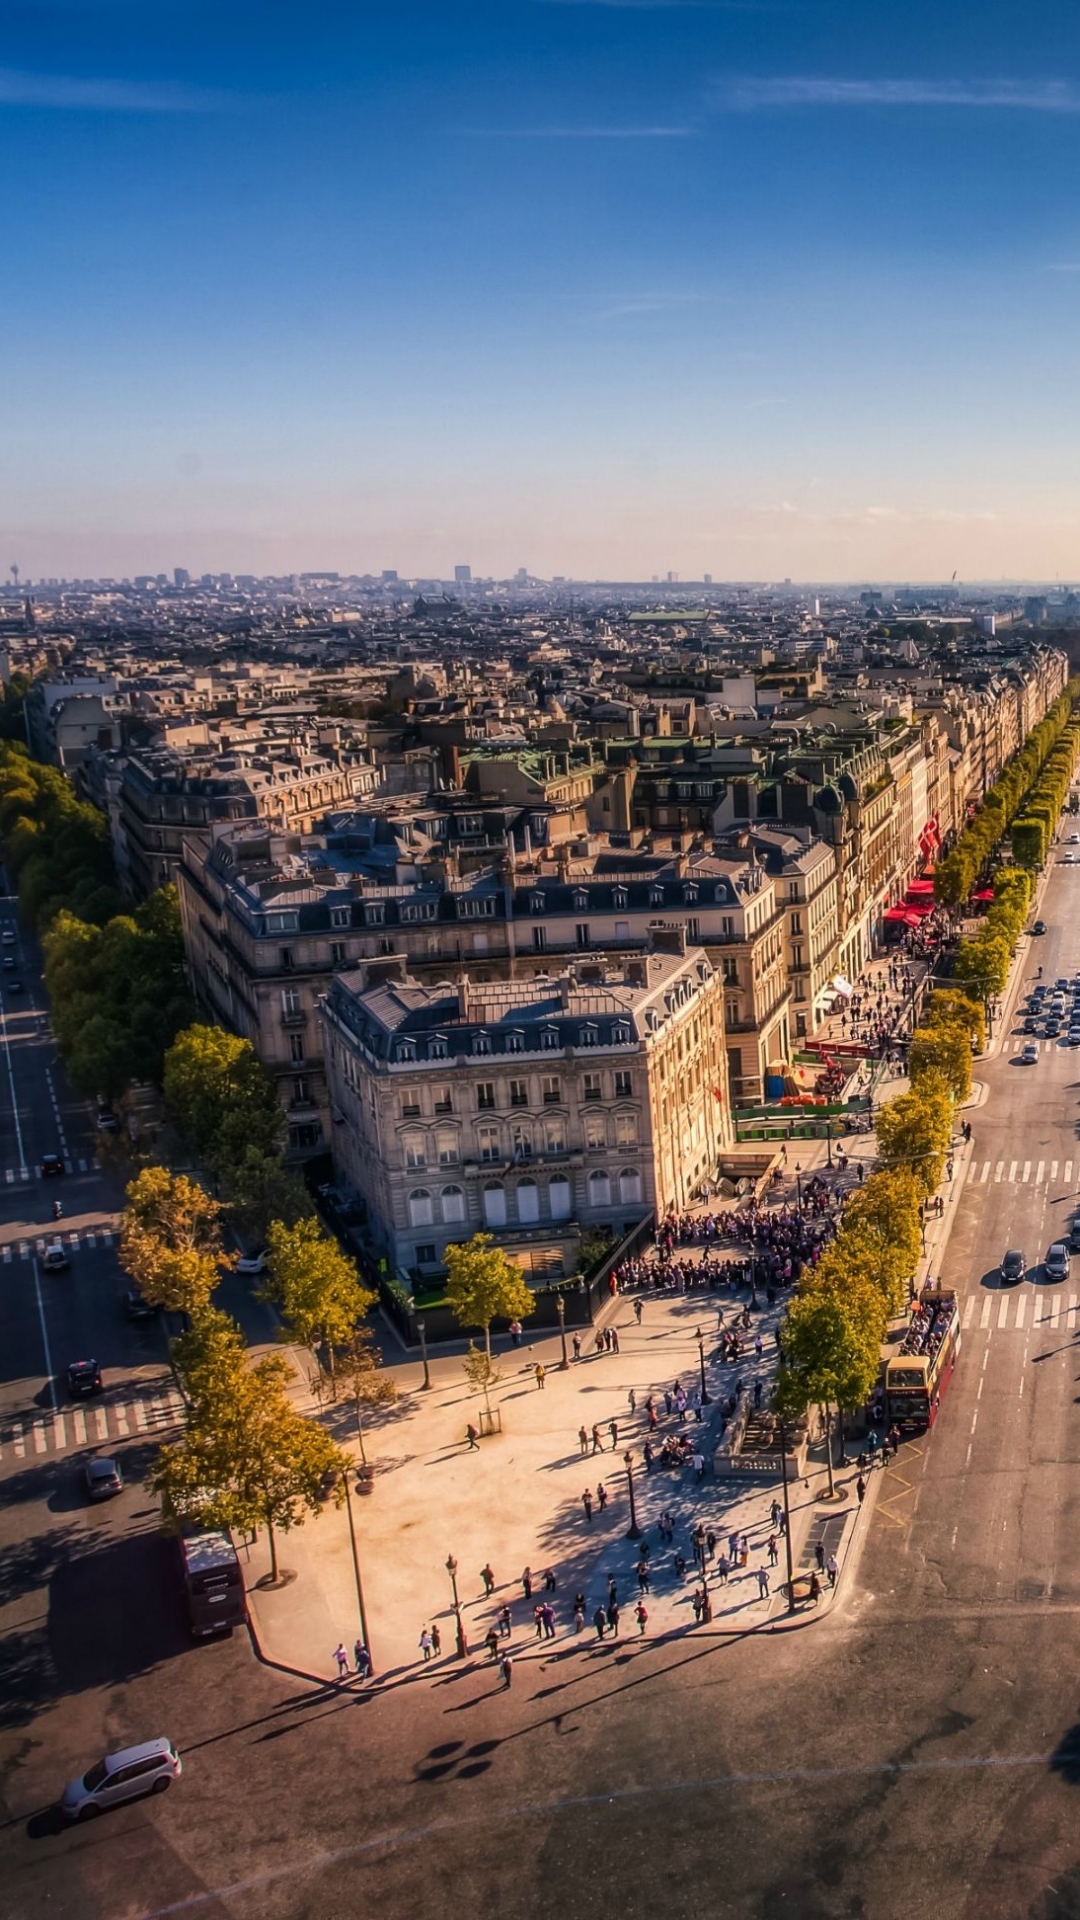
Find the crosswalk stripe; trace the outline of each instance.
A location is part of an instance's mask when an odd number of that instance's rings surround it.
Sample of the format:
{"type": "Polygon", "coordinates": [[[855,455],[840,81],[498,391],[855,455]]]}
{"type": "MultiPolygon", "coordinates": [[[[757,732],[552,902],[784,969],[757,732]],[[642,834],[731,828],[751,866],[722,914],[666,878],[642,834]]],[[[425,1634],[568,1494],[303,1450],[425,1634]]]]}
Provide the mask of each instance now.
{"type": "Polygon", "coordinates": [[[994,1178],[996,1183],[1000,1183],[1002,1179],[1004,1166],[1004,1162],[999,1162],[996,1166],[994,1178]]]}
{"type": "Polygon", "coordinates": [[[1055,1295],[1050,1318],[1051,1329],[1055,1331],[1058,1329],[1060,1306],[1060,1298],[1055,1295]]]}
{"type": "Polygon", "coordinates": [[[988,1160],[983,1166],[979,1181],[980,1184],[985,1184],[988,1180],[991,1164],[988,1160]]]}
{"type": "Polygon", "coordinates": [[[1066,1319],[1076,1311],[1077,1303],[1077,1296],[1070,1294],[1066,1311],[1066,1319]]]}
{"type": "Polygon", "coordinates": [[[1017,1161],[1013,1160],[1010,1165],[1008,1180],[1008,1184],[1015,1184],[1017,1161]]]}
{"type": "Polygon", "coordinates": [[[108,1427],[106,1409],[99,1407],[94,1409],[97,1430],[97,1439],[103,1440],[108,1438],[108,1427]]]}
{"type": "Polygon", "coordinates": [[[13,1444],[15,1455],[19,1458],[24,1458],[26,1450],[26,1440],[25,1429],[21,1429],[16,1432],[13,1444]]]}
{"type": "Polygon", "coordinates": [[[58,1412],[53,1416],[52,1432],[53,1442],[57,1450],[63,1450],[67,1443],[65,1414],[58,1412]]]}
{"type": "Polygon", "coordinates": [[[992,1296],[987,1292],[983,1302],[982,1312],[980,1318],[980,1328],[985,1329],[989,1324],[992,1302],[992,1296]]]}
{"type": "Polygon", "coordinates": [[[1039,1161],[1036,1172],[1036,1185],[1041,1184],[1043,1177],[1045,1162],[1039,1161]]]}
{"type": "Polygon", "coordinates": [[[962,1315],[962,1330],[967,1330],[970,1326],[974,1313],[977,1298],[976,1294],[970,1294],[964,1304],[962,1315]]]}
{"type": "Polygon", "coordinates": [[[45,1428],[45,1422],[42,1418],[34,1421],[33,1426],[33,1439],[35,1452],[39,1454],[47,1452],[47,1440],[45,1428]]]}
{"type": "Polygon", "coordinates": [[[1049,1176],[1051,1183],[1056,1182],[1058,1175],[1058,1169],[1059,1163],[1056,1161],[1052,1161],[1050,1167],[1050,1174],[1049,1176]]]}
{"type": "Polygon", "coordinates": [[[87,1438],[85,1412],[81,1407],[73,1411],[72,1418],[74,1434],[76,1444],[85,1445],[87,1438]]]}
{"type": "Polygon", "coordinates": [[[1003,1294],[1000,1302],[998,1318],[998,1325],[999,1329],[1003,1328],[1007,1325],[1009,1304],[1009,1295],[1003,1294]]]}
{"type": "Polygon", "coordinates": [[[1037,1326],[1040,1322],[1042,1318],[1042,1310],[1043,1302],[1041,1294],[1037,1293],[1034,1297],[1033,1310],[1033,1326],[1037,1326]]]}
{"type": "Polygon", "coordinates": [[[114,1415],[117,1429],[120,1434],[126,1436],[129,1431],[129,1426],[126,1407],[121,1404],[114,1406],[114,1415]]]}
{"type": "Polygon", "coordinates": [[[1026,1184],[1029,1180],[1032,1162],[1028,1161],[1024,1163],[1021,1179],[1021,1184],[1026,1184]]]}
{"type": "Polygon", "coordinates": [[[1027,1301],[1025,1295],[1021,1292],[1018,1297],[1015,1325],[1020,1330],[1024,1325],[1027,1301]]]}
{"type": "Polygon", "coordinates": [[[146,1404],[144,1399],[140,1397],[135,1403],[135,1418],[137,1430],[145,1431],[148,1424],[146,1404]]]}

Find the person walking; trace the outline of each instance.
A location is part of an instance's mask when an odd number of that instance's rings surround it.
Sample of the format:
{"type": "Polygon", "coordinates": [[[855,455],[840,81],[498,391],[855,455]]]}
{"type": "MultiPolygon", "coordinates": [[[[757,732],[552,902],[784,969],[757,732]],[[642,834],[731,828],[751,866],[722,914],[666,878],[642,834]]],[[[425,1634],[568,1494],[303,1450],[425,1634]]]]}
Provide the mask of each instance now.
{"type": "Polygon", "coordinates": [[[343,1643],[339,1643],[333,1654],[337,1667],[337,1675],[339,1680],[348,1679],[350,1670],[347,1653],[343,1643]]]}
{"type": "Polygon", "coordinates": [[[640,1326],[642,1321],[643,1309],[643,1303],[641,1299],[637,1298],[634,1303],[634,1311],[636,1323],[640,1326]]]}
{"type": "Polygon", "coordinates": [[[544,1629],[543,1624],[543,1610],[539,1603],[534,1608],[533,1612],[535,1632],[535,1639],[542,1639],[544,1629]]]}
{"type": "Polygon", "coordinates": [[[648,1619],[648,1611],[640,1599],[634,1610],[634,1616],[638,1627],[639,1637],[644,1635],[648,1619]]]}
{"type": "Polygon", "coordinates": [[[603,1450],[601,1437],[598,1424],[594,1424],[592,1428],[592,1446],[591,1450],[593,1455],[603,1450]]]}
{"type": "Polygon", "coordinates": [[[573,1623],[574,1632],[577,1636],[582,1632],[585,1622],[584,1610],[582,1604],[576,1603],[574,1608],[573,1623]]]}
{"type": "Polygon", "coordinates": [[[512,1629],[512,1618],[509,1604],[504,1604],[499,1613],[498,1620],[499,1634],[503,1637],[510,1637],[512,1629]]]}
{"type": "Polygon", "coordinates": [[[619,1355],[620,1349],[619,1336],[617,1327],[611,1328],[611,1343],[610,1341],[611,1350],[615,1355],[619,1355]]]}
{"type": "Polygon", "coordinates": [[[481,1577],[484,1588],[485,1597],[492,1597],[495,1586],[495,1577],[489,1562],[481,1570],[481,1577]]]}
{"type": "Polygon", "coordinates": [[[611,1436],[612,1448],[613,1451],[617,1450],[618,1442],[618,1427],[616,1419],[612,1419],[609,1423],[609,1431],[611,1436]]]}
{"type": "Polygon", "coordinates": [[[775,1533],[771,1533],[768,1538],[767,1549],[769,1564],[772,1567],[776,1567],[778,1560],[778,1541],[775,1533]]]}
{"type": "Polygon", "coordinates": [[[607,1622],[613,1637],[617,1639],[619,1626],[620,1610],[616,1600],[611,1599],[607,1608],[607,1622]]]}
{"type": "Polygon", "coordinates": [[[499,1663],[504,1691],[511,1688],[513,1665],[510,1653],[505,1651],[499,1663]]]}
{"type": "Polygon", "coordinates": [[[526,1564],[521,1577],[521,1582],[523,1590],[523,1596],[526,1602],[530,1600],[532,1596],[533,1581],[531,1568],[526,1564]]]}
{"type": "Polygon", "coordinates": [[[607,1585],[607,1598],[609,1604],[617,1601],[617,1583],[613,1575],[609,1575],[607,1585]]]}
{"type": "Polygon", "coordinates": [[[740,1535],[739,1543],[739,1567],[744,1569],[748,1566],[749,1546],[747,1537],[745,1533],[740,1535]]]}
{"type": "Polygon", "coordinates": [[[817,1605],[820,1599],[821,1593],[821,1584],[820,1579],[816,1571],[811,1576],[809,1590],[809,1597],[812,1604],[817,1605]]]}
{"type": "Polygon", "coordinates": [[[606,1506],[608,1498],[607,1490],[602,1482],[597,1484],[596,1495],[597,1501],[600,1512],[602,1513],[606,1506]]]}
{"type": "Polygon", "coordinates": [[[770,1577],[767,1568],[762,1567],[757,1570],[757,1576],[759,1591],[759,1597],[763,1600],[769,1599],[770,1589],[770,1577]]]}
{"type": "Polygon", "coordinates": [[[431,1636],[426,1626],[422,1631],[419,1640],[418,1645],[425,1663],[430,1661],[432,1653],[432,1643],[431,1636]]]}
{"type": "Polygon", "coordinates": [[[542,1624],[545,1638],[552,1640],[555,1636],[556,1632],[554,1611],[549,1602],[545,1603],[541,1609],[542,1624]]]}
{"type": "Polygon", "coordinates": [[[508,1329],[512,1347],[516,1349],[520,1346],[523,1330],[521,1322],[515,1318],[510,1324],[508,1329]]]}
{"type": "Polygon", "coordinates": [[[478,1432],[475,1426],[471,1422],[466,1425],[466,1434],[467,1448],[470,1450],[478,1450],[478,1432]]]}
{"type": "Polygon", "coordinates": [[[649,1566],[647,1561],[643,1559],[638,1562],[636,1570],[639,1589],[640,1593],[647,1593],[651,1591],[649,1566]]]}
{"type": "Polygon", "coordinates": [[[826,1570],[829,1581],[830,1588],[835,1588],[838,1575],[838,1565],[835,1553],[831,1553],[826,1562],[826,1570]]]}
{"type": "Polygon", "coordinates": [[[603,1641],[607,1628],[607,1614],[603,1605],[598,1605],[593,1616],[593,1624],[599,1640],[603,1641]]]}
{"type": "Polygon", "coordinates": [[[437,1622],[433,1622],[431,1629],[431,1636],[432,1650],[433,1654],[436,1658],[441,1656],[441,1632],[437,1622]]]}
{"type": "Polygon", "coordinates": [[[584,1512],[587,1523],[591,1524],[593,1508],[593,1500],[591,1490],[587,1488],[583,1493],[581,1497],[584,1512]]]}
{"type": "Polygon", "coordinates": [[[826,1556],[824,1543],[822,1540],[818,1540],[815,1545],[815,1555],[818,1571],[823,1572],[825,1568],[825,1562],[826,1556]]]}
{"type": "Polygon", "coordinates": [[[727,1554],[722,1551],[717,1562],[717,1572],[719,1581],[721,1585],[727,1585],[730,1564],[727,1554]]]}
{"type": "Polygon", "coordinates": [[[355,1673],[364,1680],[371,1675],[371,1659],[368,1649],[361,1639],[357,1639],[354,1648],[355,1673]]]}
{"type": "Polygon", "coordinates": [[[572,1337],[572,1345],[573,1359],[575,1362],[580,1361],[581,1355],[581,1338],[579,1334],[575,1333],[572,1337]]]}
{"type": "Polygon", "coordinates": [[[637,1404],[635,1391],[632,1387],[628,1393],[628,1404],[631,1417],[635,1417],[637,1404]]]}
{"type": "Polygon", "coordinates": [[[538,1389],[543,1390],[545,1385],[546,1374],[546,1370],[542,1364],[538,1362],[535,1366],[534,1371],[537,1387],[538,1389]]]}
{"type": "Polygon", "coordinates": [[[859,1474],[856,1484],[856,1490],[860,1508],[865,1500],[866,1490],[866,1482],[862,1474],[859,1474]]]}
{"type": "Polygon", "coordinates": [[[493,1624],[485,1637],[485,1644],[488,1650],[489,1658],[493,1663],[499,1656],[499,1648],[500,1636],[497,1629],[493,1624]]]}
{"type": "Polygon", "coordinates": [[[555,1592],[557,1589],[557,1581],[555,1572],[550,1566],[545,1570],[544,1577],[544,1588],[546,1592],[555,1592]]]}
{"type": "Polygon", "coordinates": [[[588,1455],[589,1449],[589,1436],[586,1428],[583,1424],[579,1429],[578,1435],[580,1452],[583,1457],[588,1455]]]}

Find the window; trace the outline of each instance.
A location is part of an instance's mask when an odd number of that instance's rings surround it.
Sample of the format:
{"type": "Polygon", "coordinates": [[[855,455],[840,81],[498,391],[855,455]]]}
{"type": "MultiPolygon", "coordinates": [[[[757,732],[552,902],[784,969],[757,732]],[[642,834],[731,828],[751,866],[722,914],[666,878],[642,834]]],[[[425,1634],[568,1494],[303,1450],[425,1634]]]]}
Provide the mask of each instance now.
{"type": "Polygon", "coordinates": [[[584,1125],[585,1147],[590,1150],[601,1150],[607,1147],[607,1137],[606,1118],[602,1112],[589,1112],[585,1117],[584,1125]]]}
{"type": "Polygon", "coordinates": [[[487,1163],[497,1161],[500,1157],[500,1131],[497,1126],[483,1125],[477,1127],[477,1138],[480,1161],[487,1163]]]}
{"type": "Polygon", "coordinates": [[[614,937],[617,942],[628,942],[630,938],[630,929],[629,922],[625,920],[615,920],[614,937]]]}
{"type": "Polygon", "coordinates": [[[438,1161],[441,1166],[448,1166],[457,1165],[459,1158],[459,1148],[458,1137],[456,1133],[448,1130],[440,1130],[436,1136],[436,1142],[438,1161]]]}
{"type": "Polygon", "coordinates": [[[583,890],[576,890],[573,896],[573,904],[576,910],[587,910],[589,903],[589,894],[583,890]]]}
{"type": "Polygon", "coordinates": [[[797,881],[791,880],[788,884],[788,894],[789,900],[794,901],[799,898],[799,886],[797,881]]]}
{"type": "Polygon", "coordinates": [[[409,1216],[410,1224],[413,1228],[433,1225],[434,1217],[432,1195],[427,1188],[419,1188],[411,1191],[408,1197],[409,1216]]]}
{"type": "Polygon", "coordinates": [[[545,1151],[549,1154],[559,1154],[566,1152],[566,1132],[562,1117],[548,1118],[544,1124],[545,1151]]]}
{"type": "Polygon", "coordinates": [[[365,923],[370,926],[380,926],[384,924],[385,912],[384,902],[375,902],[365,905],[365,923]]]}
{"type": "Polygon", "coordinates": [[[395,1060],[400,1063],[406,1063],[415,1062],[417,1056],[415,1045],[409,1040],[398,1040],[395,1047],[394,1054],[395,1060]]]}
{"type": "Polygon", "coordinates": [[[619,1148],[636,1147],[638,1143],[638,1131],[637,1116],[632,1113],[620,1113],[615,1116],[616,1144],[619,1148]]]}
{"type": "Polygon", "coordinates": [[[423,1243],[416,1246],[415,1257],[415,1264],[419,1266],[430,1265],[435,1265],[437,1261],[437,1255],[434,1243],[423,1243]]]}
{"type": "Polygon", "coordinates": [[[505,1047],[507,1052],[521,1052],[524,1048],[524,1034],[519,1030],[509,1030],[505,1037],[505,1047]]]}
{"type": "Polygon", "coordinates": [[[803,930],[802,923],[802,917],[800,913],[793,912],[790,917],[790,930],[792,935],[801,935],[803,930]]]}
{"type": "Polygon", "coordinates": [[[454,1110],[452,1090],[450,1086],[436,1086],[433,1090],[433,1109],[436,1115],[450,1113],[454,1110]]]}
{"type": "Polygon", "coordinates": [[[598,1040],[598,1031],[596,1027],[591,1025],[585,1025],[578,1029],[578,1045],[582,1047],[590,1047],[596,1045],[598,1040]]]}
{"type": "Polygon", "coordinates": [[[290,972],[294,970],[294,964],[293,953],[290,948],[283,948],[279,950],[279,959],[280,967],[282,971],[290,972]]]}
{"type": "Polygon", "coordinates": [[[616,910],[625,910],[628,903],[628,896],[625,889],[616,887],[613,891],[612,901],[613,905],[616,910]]]}
{"type": "Polygon", "coordinates": [[[473,835],[480,834],[483,830],[483,816],[471,815],[461,815],[459,821],[459,830],[462,835],[473,835]]]}
{"type": "Polygon", "coordinates": [[[506,1195],[501,1183],[488,1183],[483,1190],[482,1198],[485,1226],[502,1227],[506,1225],[507,1217],[506,1195]]]}
{"type": "Polygon", "coordinates": [[[572,1195],[570,1180],[562,1175],[554,1175],[548,1184],[549,1211],[552,1220],[565,1220],[570,1218],[572,1213],[572,1195]]]}
{"type": "Polygon", "coordinates": [[[539,1202],[539,1190],[535,1181],[530,1179],[517,1182],[516,1199],[518,1219],[520,1224],[530,1224],[539,1220],[540,1213],[539,1202]]]}
{"type": "Polygon", "coordinates": [[[579,950],[587,950],[590,944],[588,923],[578,923],[575,927],[575,935],[576,945],[579,950]]]}
{"type": "Polygon", "coordinates": [[[626,1070],[616,1070],[614,1077],[614,1091],[616,1099],[632,1097],[633,1083],[631,1071],[626,1070]]]}
{"type": "Polygon", "coordinates": [[[283,1017],[295,1017],[302,1012],[300,992],[297,988],[282,989],[281,997],[283,1017]]]}
{"type": "Polygon", "coordinates": [[[426,1140],[422,1133],[411,1133],[403,1135],[402,1144],[406,1168],[421,1169],[426,1167],[427,1161],[426,1140]]]}
{"type": "Polygon", "coordinates": [[[543,895],[539,894],[535,894],[531,896],[530,905],[530,909],[533,914],[540,914],[544,912],[545,908],[545,900],[543,895]]]}
{"type": "Polygon", "coordinates": [[[476,1087],[477,1103],[477,1110],[490,1110],[496,1107],[494,1082],[478,1082],[476,1087]]]}
{"type": "Polygon", "coordinates": [[[613,1026],[611,1032],[612,1043],[621,1045],[630,1043],[632,1037],[630,1027],[622,1022],[616,1022],[613,1026]]]}
{"type": "Polygon", "coordinates": [[[721,917],[721,933],[723,937],[733,937],[734,933],[734,921],[732,916],[725,915],[721,917]]]}
{"type": "Polygon", "coordinates": [[[310,1083],[306,1077],[299,1076],[293,1080],[292,1093],[292,1105],[307,1105],[311,1103],[310,1083]]]}
{"type": "Polygon", "coordinates": [[[448,1054],[448,1044],[446,1038],[441,1035],[435,1035],[429,1040],[428,1049],[428,1059],[446,1059],[448,1054]]]}
{"type": "Polygon", "coordinates": [[[542,1081],[542,1096],[544,1105],[558,1105],[561,1100],[561,1083],[558,1076],[545,1076],[542,1081]]]}
{"type": "Polygon", "coordinates": [[[491,1037],[487,1032],[480,1031],[473,1034],[473,1053],[482,1055],[490,1054],[492,1050],[491,1037]]]}
{"type": "Polygon", "coordinates": [[[379,955],[388,956],[394,954],[394,941],[392,936],[384,936],[379,939],[378,947],[379,955]]]}
{"type": "Polygon", "coordinates": [[[540,1036],[541,1049],[550,1050],[558,1048],[559,1044],[559,1034],[557,1029],[551,1028],[542,1028],[540,1036]]]}
{"type": "Polygon", "coordinates": [[[405,903],[400,910],[401,921],[413,923],[420,921],[430,921],[435,919],[437,915],[437,903],[433,901],[405,903]]]}
{"type": "Polygon", "coordinates": [[[722,974],[725,984],[738,986],[739,982],[737,961],[731,957],[722,957],[722,974]]]}
{"type": "Polygon", "coordinates": [[[726,1006],[726,1020],[729,1025],[737,1024],[739,1015],[738,1002],[729,999],[726,1006]]]}
{"type": "Polygon", "coordinates": [[[419,1117],[421,1110],[421,1105],[419,1089],[411,1089],[401,1095],[400,1102],[400,1114],[403,1119],[419,1117]]]}
{"type": "Polygon", "coordinates": [[[655,906],[662,907],[664,903],[664,892],[662,887],[654,887],[650,889],[649,899],[651,905],[655,906]]]}
{"type": "Polygon", "coordinates": [[[801,968],[804,963],[804,950],[801,944],[795,944],[792,949],[792,964],[794,968],[801,968]]]}
{"type": "Polygon", "coordinates": [[[294,1034],[289,1036],[290,1060],[295,1064],[303,1063],[305,1056],[305,1043],[303,1035],[294,1034]]]}
{"type": "Polygon", "coordinates": [[[510,1090],[510,1107],[525,1107],[529,1105],[527,1081],[519,1079],[512,1079],[509,1084],[510,1090]]]}
{"type": "Polygon", "coordinates": [[[345,964],[347,957],[347,951],[345,942],[330,942],[330,958],[331,966],[336,967],[345,964]]]}
{"type": "Polygon", "coordinates": [[[695,916],[691,916],[687,918],[686,926],[687,938],[691,941],[696,942],[700,940],[700,924],[699,919],[695,916]]]}
{"type": "Polygon", "coordinates": [[[597,1169],[590,1173],[588,1180],[588,1200],[590,1208],[597,1209],[608,1208],[611,1203],[611,1194],[609,1177],[606,1171],[597,1169]]]}
{"type": "Polygon", "coordinates": [[[642,1196],[641,1174],[637,1168],[622,1168],[619,1174],[619,1201],[622,1206],[641,1204],[642,1196]]]}
{"type": "Polygon", "coordinates": [[[351,921],[351,909],[347,906],[332,906],[330,910],[330,924],[332,928],[347,928],[351,921]]]}
{"type": "Polygon", "coordinates": [[[452,1185],[443,1188],[441,1194],[443,1220],[447,1225],[466,1221],[466,1198],[462,1187],[452,1185]]]}
{"type": "Polygon", "coordinates": [[[585,1102],[602,1100],[602,1087],[601,1076],[597,1073],[586,1073],[583,1077],[583,1090],[582,1097],[585,1102]]]}
{"type": "Polygon", "coordinates": [[[532,943],[534,951],[542,952],[547,950],[547,935],[546,928],[540,926],[532,928],[532,943]]]}
{"type": "Polygon", "coordinates": [[[304,1151],[322,1148],[323,1140],[321,1123],[306,1123],[290,1127],[289,1132],[290,1148],[295,1151],[304,1151]]]}
{"type": "Polygon", "coordinates": [[[512,1129],[512,1150],[515,1158],[531,1158],[533,1153],[533,1136],[531,1126],[526,1123],[516,1122],[512,1129]]]}
{"type": "Polygon", "coordinates": [[[270,934],[296,933],[298,926],[298,916],[296,911],[267,913],[265,920],[266,932],[270,934]]]}

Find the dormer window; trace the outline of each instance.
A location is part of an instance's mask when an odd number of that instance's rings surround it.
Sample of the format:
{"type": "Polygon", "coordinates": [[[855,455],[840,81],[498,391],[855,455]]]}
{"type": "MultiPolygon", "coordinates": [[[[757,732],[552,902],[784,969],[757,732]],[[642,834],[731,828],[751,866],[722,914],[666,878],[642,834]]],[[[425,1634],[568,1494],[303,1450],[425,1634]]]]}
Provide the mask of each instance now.
{"type": "Polygon", "coordinates": [[[294,933],[298,931],[298,915],[295,911],[267,913],[265,917],[265,929],[268,934],[277,934],[294,933]]]}
{"type": "Polygon", "coordinates": [[[613,905],[618,911],[627,908],[628,898],[627,891],[623,888],[616,888],[613,892],[613,905]]]}
{"type": "Polygon", "coordinates": [[[487,1032],[481,1031],[473,1034],[473,1052],[482,1055],[490,1054],[492,1050],[491,1037],[487,1032]]]}
{"type": "Polygon", "coordinates": [[[428,1054],[429,1059],[445,1059],[448,1055],[448,1045],[447,1038],[443,1035],[433,1035],[429,1041],[428,1054]]]}
{"type": "Polygon", "coordinates": [[[542,1049],[549,1050],[559,1048],[559,1034],[557,1029],[547,1027],[540,1030],[540,1044],[542,1049]]]}
{"type": "Polygon", "coordinates": [[[698,897],[698,888],[694,885],[686,885],[684,896],[686,904],[696,904],[698,897]]]}
{"type": "Polygon", "coordinates": [[[657,906],[662,907],[664,903],[664,893],[662,887],[652,887],[650,891],[649,899],[652,906],[657,906]]]}
{"type": "Polygon", "coordinates": [[[385,908],[382,902],[366,904],[365,911],[365,921],[367,925],[380,926],[384,924],[385,914],[385,908]]]}
{"type": "Polygon", "coordinates": [[[398,1041],[395,1055],[397,1062],[414,1062],[417,1057],[415,1044],[410,1041],[398,1041]]]}
{"type": "Polygon", "coordinates": [[[612,1040],[614,1044],[628,1044],[631,1039],[631,1031],[628,1025],[622,1022],[616,1022],[612,1028],[612,1040]]]}
{"type": "Polygon", "coordinates": [[[506,1051],[511,1052],[521,1052],[524,1047],[524,1033],[518,1030],[511,1030],[506,1035],[506,1051]]]}
{"type": "Polygon", "coordinates": [[[334,928],[346,928],[350,925],[351,915],[351,909],[347,906],[331,906],[330,911],[330,925],[334,928]]]}
{"type": "Polygon", "coordinates": [[[589,904],[589,897],[588,893],[580,889],[575,891],[573,897],[573,901],[575,909],[581,911],[587,909],[589,904]]]}
{"type": "Polygon", "coordinates": [[[578,1044],[583,1047],[596,1045],[598,1040],[598,1029],[592,1025],[583,1025],[578,1032],[578,1044]]]}
{"type": "Polygon", "coordinates": [[[542,914],[545,910],[545,897],[541,894],[535,894],[531,896],[530,909],[533,914],[542,914]]]}

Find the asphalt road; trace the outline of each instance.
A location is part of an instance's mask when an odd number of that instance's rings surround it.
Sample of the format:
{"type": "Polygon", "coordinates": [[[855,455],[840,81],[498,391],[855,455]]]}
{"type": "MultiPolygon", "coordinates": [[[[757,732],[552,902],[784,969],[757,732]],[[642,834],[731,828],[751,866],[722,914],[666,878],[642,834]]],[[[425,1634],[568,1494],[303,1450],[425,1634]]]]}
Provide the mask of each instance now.
{"type": "MultiPolygon", "coordinates": [[[[942,1277],[962,1292],[963,1351],[935,1431],[882,1475],[849,1591],[822,1622],[788,1634],[555,1650],[518,1662],[509,1694],[482,1668],[372,1693],[307,1688],[258,1664],[244,1637],[193,1649],[186,1641],[150,1503],[135,1485],[103,1513],[79,1502],[74,1445],[21,1459],[0,1449],[4,1687],[0,1702],[5,1914],[23,1920],[76,1911],[87,1919],[171,1913],[246,1916],[440,1915],[447,1910],[512,1917],[665,1913],[882,1920],[1080,1916],[1080,1738],[1076,1644],[1080,1619],[1080,1552],[1076,1523],[1080,1280],[1001,1289],[996,1265],[1006,1245],[1020,1245],[1034,1264],[1067,1222],[1080,1180],[1080,1051],[1043,1045],[1035,1067],[1015,1065],[1009,1038],[1001,1055],[979,1066],[988,1099],[974,1113],[975,1147],[942,1277]],[[109,1744],[169,1732],[185,1754],[186,1775],[170,1794],[61,1833],[48,1804],[67,1776],[109,1744]]],[[[138,1396],[157,1363],[116,1316],[111,1249],[77,1254],[69,1289],[45,1307],[54,1359],[77,1336],[95,1339],[109,1357],[110,1397],[138,1396]]],[[[4,1418],[47,1388],[29,1260],[0,1266],[4,1418]]],[[[1055,870],[1042,909],[1053,930],[1030,951],[1047,976],[1080,969],[1080,868],[1055,870]]],[[[48,1050],[17,1084],[29,1126],[47,1130],[48,1098],[30,1085],[48,1050]]],[[[125,1446],[149,1453],[153,1433],[133,1428],[125,1446]]]]}

